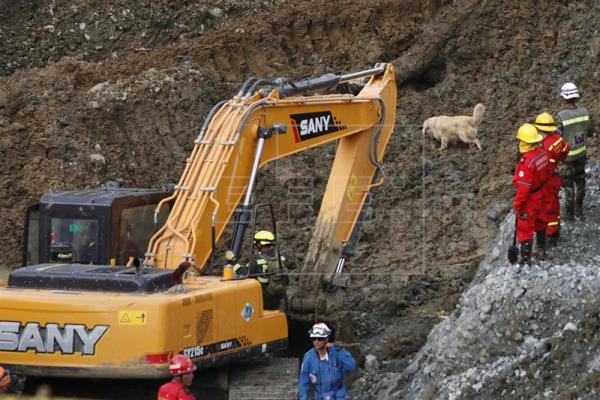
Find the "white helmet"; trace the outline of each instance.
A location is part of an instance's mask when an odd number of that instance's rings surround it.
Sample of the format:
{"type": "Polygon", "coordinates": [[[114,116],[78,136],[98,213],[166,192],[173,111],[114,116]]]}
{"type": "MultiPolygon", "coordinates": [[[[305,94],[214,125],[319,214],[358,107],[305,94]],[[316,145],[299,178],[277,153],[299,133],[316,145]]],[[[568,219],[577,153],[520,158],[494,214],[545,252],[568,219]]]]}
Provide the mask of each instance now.
{"type": "Polygon", "coordinates": [[[579,93],[578,89],[575,84],[571,82],[566,82],[568,83],[563,84],[560,91],[560,97],[564,99],[568,99],[579,98],[579,93]]]}
{"type": "Polygon", "coordinates": [[[331,332],[330,328],[324,323],[317,323],[309,330],[309,334],[310,338],[327,338],[330,336],[331,332]]]}

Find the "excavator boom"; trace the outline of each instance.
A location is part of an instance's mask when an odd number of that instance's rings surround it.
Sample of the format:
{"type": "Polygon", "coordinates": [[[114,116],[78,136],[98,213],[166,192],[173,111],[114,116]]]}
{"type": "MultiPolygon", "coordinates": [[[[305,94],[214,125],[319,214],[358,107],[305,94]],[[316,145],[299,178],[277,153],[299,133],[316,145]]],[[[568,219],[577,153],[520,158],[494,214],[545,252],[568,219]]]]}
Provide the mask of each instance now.
{"type": "MultiPolygon", "coordinates": [[[[151,240],[145,263],[160,268],[175,268],[183,261],[193,261],[196,265],[205,266],[216,242],[239,204],[248,206],[257,168],[277,159],[339,139],[338,147],[309,252],[312,273],[319,270],[329,249],[345,243],[351,234],[377,171],[381,169],[382,156],[393,129],[396,98],[396,89],[392,64],[384,64],[376,68],[362,72],[371,78],[358,95],[345,94],[283,97],[296,92],[323,88],[346,78],[332,75],[319,79],[284,85],[269,92],[263,91],[246,96],[242,94],[217,106],[206,129],[202,130],[173,196],[163,201],[176,200],[166,224],[151,240]]],[[[358,73],[349,75],[346,79],[360,77],[358,73]]]]}

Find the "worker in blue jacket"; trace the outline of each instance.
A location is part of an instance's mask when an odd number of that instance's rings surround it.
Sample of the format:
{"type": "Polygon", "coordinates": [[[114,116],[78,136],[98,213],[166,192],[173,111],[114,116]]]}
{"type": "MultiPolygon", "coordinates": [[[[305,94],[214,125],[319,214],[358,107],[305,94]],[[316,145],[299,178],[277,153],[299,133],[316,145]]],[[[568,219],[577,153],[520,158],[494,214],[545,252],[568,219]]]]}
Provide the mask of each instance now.
{"type": "Polygon", "coordinates": [[[307,400],[311,385],[314,391],[314,400],[343,400],[347,399],[347,393],[344,384],[344,374],[354,371],[356,367],[355,361],[351,354],[345,349],[337,349],[333,344],[328,342],[331,332],[330,328],[324,323],[316,323],[309,331],[309,335],[313,342],[313,348],[306,352],[303,359],[299,380],[298,391],[300,400],[307,400]]]}

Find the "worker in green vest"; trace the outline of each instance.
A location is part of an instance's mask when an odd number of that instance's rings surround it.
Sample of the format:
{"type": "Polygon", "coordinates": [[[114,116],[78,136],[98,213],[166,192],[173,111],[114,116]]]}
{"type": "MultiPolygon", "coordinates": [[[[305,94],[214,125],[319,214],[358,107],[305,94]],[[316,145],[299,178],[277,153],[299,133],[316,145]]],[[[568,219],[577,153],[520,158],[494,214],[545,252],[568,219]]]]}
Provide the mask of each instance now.
{"type": "Polygon", "coordinates": [[[592,136],[592,122],[588,111],[577,103],[580,97],[579,91],[574,83],[568,82],[561,86],[560,95],[563,102],[563,107],[557,114],[556,118],[557,128],[561,135],[570,144],[570,149],[567,159],[559,165],[559,173],[563,180],[563,189],[565,193],[564,216],[564,221],[573,221],[575,217],[583,220],[583,202],[585,194],[585,166],[587,158],[586,153],[586,140],[592,136]]]}
{"type": "Polygon", "coordinates": [[[254,245],[257,252],[254,260],[253,260],[244,267],[237,263],[233,268],[235,276],[239,277],[248,276],[256,278],[260,282],[263,292],[264,308],[268,310],[276,310],[285,311],[286,307],[286,288],[289,279],[285,267],[282,265],[285,260],[283,256],[279,256],[275,242],[275,237],[273,233],[267,230],[260,230],[255,233],[254,238],[254,245]]]}

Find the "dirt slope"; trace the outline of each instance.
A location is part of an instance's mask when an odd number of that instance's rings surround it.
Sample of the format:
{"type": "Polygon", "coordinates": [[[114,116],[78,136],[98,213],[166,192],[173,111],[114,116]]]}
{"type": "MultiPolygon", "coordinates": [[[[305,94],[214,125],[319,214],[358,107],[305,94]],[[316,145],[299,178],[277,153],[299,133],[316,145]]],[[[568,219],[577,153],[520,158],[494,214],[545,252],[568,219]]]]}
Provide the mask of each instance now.
{"type": "MultiPolygon", "coordinates": [[[[600,28],[600,17],[591,1],[521,3],[506,1],[281,1],[157,1],[148,3],[130,0],[101,2],[42,0],[8,7],[9,1],[0,1],[0,117],[0,233],[5,250],[0,257],[1,265],[16,266],[19,262],[23,208],[45,191],[95,186],[110,179],[131,186],[156,187],[179,176],[204,114],[217,101],[232,96],[246,76],[302,78],[328,72],[345,72],[365,68],[382,61],[394,62],[399,88],[396,130],[385,158],[388,183],[375,191],[370,223],[365,227],[358,257],[352,263],[354,289],[348,301],[356,332],[368,352],[374,353],[386,368],[399,370],[423,343],[430,328],[452,309],[510,206],[510,172],[517,146],[512,136],[520,124],[543,110],[554,111],[560,106],[556,95],[561,82],[572,79],[583,89],[585,105],[598,116],[600,85],[596,69],[600,42],[593,34],[600,28]],[[423,138],[418,127],[425,118],[440,114],[470,114],[477,101],[486,105],[487,111],[480,129],[482,152],[458,144],[441,153],[431,138],[423,138]]],[[[257,190],[261,199],[277,204],[285,251],[300,262],[309,238],[334,149],[328,146],[277,162],[262,172],[257,190]]],[[[598,155],[595,142],[590,148],[591,157],[598,155]]]]}

